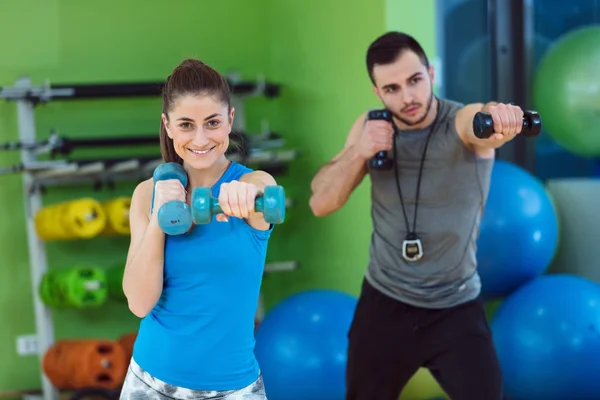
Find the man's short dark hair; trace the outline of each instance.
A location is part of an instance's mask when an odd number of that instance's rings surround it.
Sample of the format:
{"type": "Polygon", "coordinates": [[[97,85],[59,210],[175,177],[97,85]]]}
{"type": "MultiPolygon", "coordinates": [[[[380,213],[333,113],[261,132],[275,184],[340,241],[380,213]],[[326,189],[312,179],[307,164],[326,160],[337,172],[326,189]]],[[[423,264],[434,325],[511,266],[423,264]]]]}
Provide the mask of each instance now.
{"type": "Polygon", "coordinates": [[[369,75],[372,82],[374,84],[373,70],[376,65],[388,64],[394,62],[403,52],[408,50],[416,53],[426,67],[429,68],[429,61],[421,45],[411,36],[400,32],[392,31],[384,34],[377,38],[369,47],[367,51],[366,62],[369,75]]]}

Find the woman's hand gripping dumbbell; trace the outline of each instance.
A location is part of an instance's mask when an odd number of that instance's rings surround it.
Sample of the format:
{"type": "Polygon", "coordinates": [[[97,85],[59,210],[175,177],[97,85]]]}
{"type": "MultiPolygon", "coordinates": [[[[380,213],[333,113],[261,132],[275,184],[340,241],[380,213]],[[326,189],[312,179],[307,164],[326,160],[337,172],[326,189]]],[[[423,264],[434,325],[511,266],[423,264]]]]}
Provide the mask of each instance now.
{"type": "MultiPolygon", "coordinates": [[[[213,215],[224,213],[217,199],[213,197],[209,187],[195,187],[192,192],[191,207],[186,203],[186,188],[188,184],[188,177],[182,166],[176,163],[165,163],[156,168],[153,175],[155,186],[153,194],[153,208],[158,208],[157,216],[159,225],[162,231],[169,235],[180,235],[189,231],[193,224],[207,224],[211,222],[213,215]]],[[[286,199],[284,190],[282,186],[267,186],[262,194],[258,194],[254,201],[254,212],[262,213],[266,222],[278,225],[284,221],[286,209],[286,199]]]]}

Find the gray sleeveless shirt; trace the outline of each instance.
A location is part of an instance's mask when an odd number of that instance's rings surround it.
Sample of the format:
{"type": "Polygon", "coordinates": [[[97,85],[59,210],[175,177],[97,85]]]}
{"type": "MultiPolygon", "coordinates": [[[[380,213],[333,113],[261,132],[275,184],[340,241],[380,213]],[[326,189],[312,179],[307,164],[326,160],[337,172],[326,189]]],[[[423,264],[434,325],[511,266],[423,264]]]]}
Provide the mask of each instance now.
{"type": "MultiPolygon", "coordinates": [[[[423,167],[415,231],[423,245],[423,257],[417,261],[406,261],[402,255],[402,244],[408,234],[396,182],[394,170],[369,170],[372,186],[372,212],[373,232],[370,246],[369,263],[365,277],[369,283],[386,295],[417,307],[432,308],[451,307],[473,299],[479,295],[481,287],[480,279],[477,272],[476,245],[480,221],[489,189],[493,159],[479,158],[461,142],[455,127],[455,114],[463,105],[449,100],[439,99],[439,114],[428,147],[423,167]]],[[[421,159],[431,125],[421,130],[396,131],[396,159],[400,187],[410,228],[412,230],[415,207],[416,191],[421,159]]],[[[394,158],[393,149],[388,156],[394,158]]]]}

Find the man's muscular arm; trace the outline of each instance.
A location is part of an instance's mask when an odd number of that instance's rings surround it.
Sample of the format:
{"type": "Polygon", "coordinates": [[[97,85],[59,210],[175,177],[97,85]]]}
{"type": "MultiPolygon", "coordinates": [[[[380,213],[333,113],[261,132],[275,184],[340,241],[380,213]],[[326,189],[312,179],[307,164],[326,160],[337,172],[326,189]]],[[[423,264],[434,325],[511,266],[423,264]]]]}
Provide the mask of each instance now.
{"type": "Polygon", "coordinates": [[[309,205],[316,216],[322,216],[330,214],[342,207],[347,201],[354,189],[360,184],[367,172],[367,160],[380,151],[391,150],[394,131],[393,125],[389,121],[379,120],[366,120],[367,113],[363,113],[354,123],[349,133],[343,150],[329,163],[318,172],[311,183],[312,195],[309,205]]]}
{"type": "Polygon", "coordinates": [[[365,121],[366,113],[364,113],[354,123],[348,135],[344,148],[328,163],[320,169],[311,182],[312,195],[309,202],[310,208],[315,216],[325,216],[334,212],[343,206],[347,201],[353,191],[363,180],[367,172],[366,162],[368,158],[359,152],[356,146],[361,135],[365,121]]]}

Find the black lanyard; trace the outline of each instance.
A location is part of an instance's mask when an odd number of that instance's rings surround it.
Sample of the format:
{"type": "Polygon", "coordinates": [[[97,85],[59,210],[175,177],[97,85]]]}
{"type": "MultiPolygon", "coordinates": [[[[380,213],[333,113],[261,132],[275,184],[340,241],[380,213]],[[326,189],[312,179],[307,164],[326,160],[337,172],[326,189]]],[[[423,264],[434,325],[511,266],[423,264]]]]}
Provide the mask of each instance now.
{"type": "Polygon", "coordinates": [[[439,112],[439,101],[436,97],[437,103],[436,116],[427,135],[425,144],[420,163],[416,192],[415,207],[412,231],[410,228],[405,206],[400,186],[398,171],[396,150],[397,148],[395,138],[393,142],[394,154],[394,165],[395,179],[405,221],[406,229],[408,233],[403,243],[403,257],[408,261],[418,261],[423,255],[422,243],[416,233],[416,224],[421,182],[424,163],[430,139],[433,133],[438,120],[439,112]]]}

